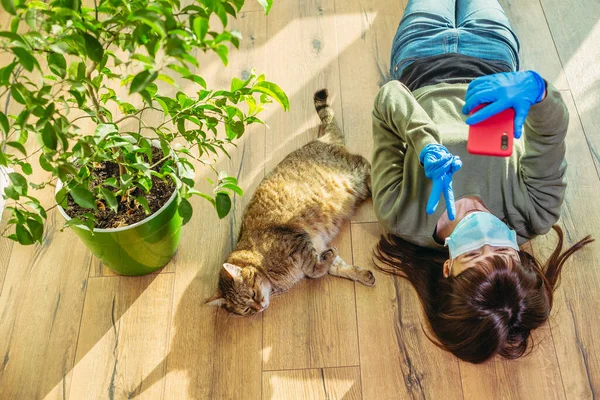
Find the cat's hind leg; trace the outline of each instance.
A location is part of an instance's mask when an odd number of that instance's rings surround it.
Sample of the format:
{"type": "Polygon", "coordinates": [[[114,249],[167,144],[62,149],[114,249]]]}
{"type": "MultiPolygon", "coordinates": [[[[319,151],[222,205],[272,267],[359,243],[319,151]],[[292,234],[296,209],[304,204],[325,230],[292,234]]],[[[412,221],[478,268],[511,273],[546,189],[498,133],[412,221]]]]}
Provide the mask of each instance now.
{"type": "Polygon", "coordinates": [[[375,286],[375,278],[372,272],[357,266],[348,265],[339,255],[336,256],[331,265],[329,271],[330,275],[344,278],[359,282],[367,286],[375,286]]]}
{"type": "Polygon", "coordinates": [[[310,278],[319,278],[327,274],[330,270],[330,268],[337,254],[337,250],[335,247],[327,249],[320,254],[310,242],[310,255],[303,260],[302,265],[302,270],[305,275],[310,278]]]}

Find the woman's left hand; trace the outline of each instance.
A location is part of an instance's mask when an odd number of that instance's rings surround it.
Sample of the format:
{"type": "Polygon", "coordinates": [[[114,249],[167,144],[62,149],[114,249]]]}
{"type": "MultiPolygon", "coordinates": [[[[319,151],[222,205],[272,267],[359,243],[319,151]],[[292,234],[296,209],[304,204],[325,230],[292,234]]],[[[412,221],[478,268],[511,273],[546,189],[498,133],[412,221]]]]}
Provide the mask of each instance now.
{"type": "Polygon", "coordinates": [[[419,158],[425,170],[425,175],[433,181],[433,187],[427,204],[426,211],[429,214],[434,214],[442,194],[444,196],[449,219],[454,221],[456,212],[452,182],[452,175],[462,167],[462,162],[458,156],[454,156],[443,146],[439,144],[429,144],[422,149],[419,158]]]}
{"type": "Polygon", "coordinates": [[[468,87],[462,112],[468,115],[477,105],[490,103],[466,119],[466,123],[470,125],[476,124],[511,107],[515,110],[514,131],[514,138],[519,139],[522,134],[522,129],[531,106],[543,100],[546,90],[546,83],[536,71],[520,71],[518,72],[498,73],[477,78],[470,83],[468,87]]]}

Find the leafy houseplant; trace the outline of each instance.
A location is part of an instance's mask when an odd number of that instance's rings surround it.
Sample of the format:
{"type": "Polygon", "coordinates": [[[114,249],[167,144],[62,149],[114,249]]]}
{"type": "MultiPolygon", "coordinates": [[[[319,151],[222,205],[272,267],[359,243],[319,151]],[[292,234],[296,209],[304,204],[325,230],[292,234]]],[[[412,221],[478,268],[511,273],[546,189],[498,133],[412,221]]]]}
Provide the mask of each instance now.
{"type": "MultiPolygon", "coordinates": [[[[199,195],[213,203],[220,218],[226,217],[231,207],[230,195],[243,193],[236,180],[212,166],[220,154],[228,155],[226,147],[242,136],[248,125],[263,122],[257,117],[266,104],[276,100],[286,111],[289,107],[288,98],[278,86],[253,73],[244,79],[233,78],[228,90],[209,90],[203,77],[193,72],[200,67],[193,52],[214,51],[226,66],[230,47],[238,47],[241,36],[239,32],[227,30],[228,16],[236,17],[245,0],[195,0],[184,6],[177,0],[94,0],[94,7],[85,7],[77,0],[54,0],[48,1],[0,0],[5,13],[12,15],[9,28],[0,32],[0,98],[21,104],[19,112],[0,111],[0,166],[16,169],[7,175],[11,182],[4,193],[10,218],[4,233],[11,239],[25,245],[41,242],[47,211],[32,191],[56,185],[56,202],[68,223],[97,256],[120,273],[136,275],[149,272],[166,264],[176,249],[181,225],[191,218],[190,196],[199,195]],[[194,189],[194,165],[199,163],[214,170],[218,177],[212,195],[194,189]],[[42,180],[34,181],[34,161],[47,172],[42,180]],[[224,27],[217,31],[209,25],[214,14],[224,27]],[[180,89],[178,82],[188,82],[195,92],[180,89]],[[139,255],[162,249],[159,255],[139,255]],[[125,127],[135,121],[136,129],[125,127]]],[[[258,0],[267,14],[273,0],[258,0]]]]}

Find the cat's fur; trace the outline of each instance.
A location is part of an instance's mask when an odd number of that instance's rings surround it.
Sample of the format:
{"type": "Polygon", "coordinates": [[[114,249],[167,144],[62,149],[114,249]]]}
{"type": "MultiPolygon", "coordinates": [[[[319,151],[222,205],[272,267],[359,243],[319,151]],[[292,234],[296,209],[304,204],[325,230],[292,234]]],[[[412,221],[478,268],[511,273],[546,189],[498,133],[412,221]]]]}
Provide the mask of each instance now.
{"type": "Polygon", "coordinates": [[[350,154],[344,146],[344,137],[333,116],[333,110],[327,102],[328,92],[324,89],[314,94],[315,107],[321,120],[318,139],[289,154],[259,185],[244,214],[240,237],[237,245],[224,264],[219,276],[218,291],[207,304],[221,306],[231,312],[242,315],[251,314],[262,311],[268,306],[271,295],[288,290],[304,277],[317,278],[329,274],[353,280],[371,286],[375,284],[375,279],[371,271],[346,264],[330,244],[338,233],[342,224],[351,218],[357,208],[371,193],[370,164],[363,156],[350,154]]]}

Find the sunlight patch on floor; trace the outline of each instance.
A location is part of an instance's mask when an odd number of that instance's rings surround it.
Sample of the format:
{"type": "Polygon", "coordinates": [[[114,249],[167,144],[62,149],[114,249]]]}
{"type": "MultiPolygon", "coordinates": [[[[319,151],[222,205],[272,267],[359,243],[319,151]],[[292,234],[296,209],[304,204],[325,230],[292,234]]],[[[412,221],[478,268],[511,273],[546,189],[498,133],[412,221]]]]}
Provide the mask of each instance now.
{"type": "Polygon", "coordinates": [[[575,76],[577,80],[576,85],[573,81],[569,83],[575,93],[580,87],[584,91],[577,94],[581,95],[577,100],[577,105],[580,116],[597,109],[600,101],[600,68],[597,63],[600,63],[600,45],[597,44],[600,39],[600,19],[586,38],[578,47],[571,58],[566,63],[564,68],[567,76],[575,76]],[[590,60],[596,60],[596,65],[591,66],[587,65],[590,60]]]}

